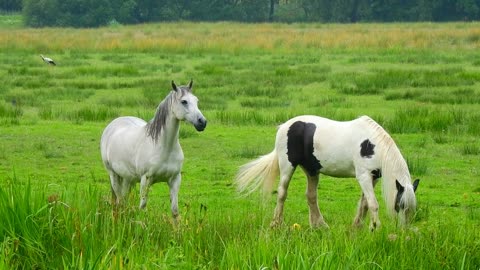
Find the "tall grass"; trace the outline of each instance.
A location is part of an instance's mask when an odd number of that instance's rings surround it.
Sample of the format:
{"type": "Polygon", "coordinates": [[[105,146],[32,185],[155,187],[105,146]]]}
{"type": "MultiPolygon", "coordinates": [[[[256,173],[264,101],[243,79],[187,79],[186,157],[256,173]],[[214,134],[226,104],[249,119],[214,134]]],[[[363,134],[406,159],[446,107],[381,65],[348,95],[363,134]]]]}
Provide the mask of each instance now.
{"type": "Polygon", "coordinates": [[[333,25],[326,26],[320,24],[312,25],[307,29],[303,29],[297,24],[284,24],[240,25],[233,23],[221,23],[213,24],[184,22],[158,25],[145,25],[140,29],[133,26],[118,28],[88,29],[72,32],[63,32],[59,35],[59,30],[54,28],[39,30],[27,29],[1,30],[0,35],[1,48],[6,50],[37,51],[62,51],[66,48],[94,52],[130,51],[184,53],[219,52],[243,53],[248,52],[289,52],[294,53],[300,50],[336,49],[341,50],[350,49],[397,50],[402,48],[417,49],[466,49],[479,47],[480,41],[472,37],[479,35],[477,23],[437,24],[433,27],[430,23],[418,24],[394,24],[387,26],[379,24],[333,25]],[[336,29],[333,35],[331,31],[332,26],[336,29]],[[46,41],[45,36],[53,37],[46,41]],[[81,31],[81,38],[77,35],[81,31]],[[230,31],[235,27],[235,32],[230,31]]]}
{"type": "Polygon", "coordinates": [[[231,112],[227,111],[215,111],[213,116],[213,120],[219,123],[229,125],[276,125],[280,124],[293,117],[295,114],[291,112],[271,112],[267,111],[263,112],[255,111],[235,111],[231,112]]]}
{"type": "Polygon", "coordinates": [[[84,106],[80,108],[54,107],[47,106],[40,109],[39,114],[40,118],[46,120],[66,120],[75,122],[82,121],[105,121],[120,116],[116,109],[110,107],[100,106],[84,106]]]}
{"type": "Polygon", "coordinates": [[[386,122],[386,127],[390,132],[399,133],[441,132],[455,132],[459,130],[463,130],[462,132],[480,131],[475,123],[478,118],[478,114],[475,112],[467,111],[461,108],[455,107],[439,108],[428,106],[417,106],[415,107],[405,107],[397,110],[392,118],[386,122]]]}
{"type": "Polygon", "coordinates": [[[39,187],[34,191],[30,183],[19,183],[17,178],[12,182],[3,184],[0,188],[0,212],[3,220],[0,224],[1,260],[8,268],[69,268],[98,269],[151,267],[188,269],[195,268],[215,269],[222,268],[316,268],[344,266],[353,268],[379,266],[398,269],[425,268],[441,268],[472,269],[480,263],[477,252],[480,247],[475,242],[479,238],[472,233],[475,227],[466,223],[457,230],[449,230],[452,221],[445,221],[425,227],[420,230],[397,230],[386,222],[383,230],[373,233],[342,228],[333,228],[329,231],[316,231],[298,227],[285,227],[275,230],[261,228],[265,225],[263,219],[253,212],[241,211],[242,215],[214,212],[201,203],[196,207],[184,205],[182,223],[173,227],[167,214],[158,216],[150,211],[144,212],[128,207],[122,208],[115,213],[100,189],[90,185],[87,189],[71,186],[67,189],[52,188],[47,186],[39,187]],[[446,239],[452,239],[455,245],[445,245],[446,239]],[[155,256],[148,255],[155,250],[155,256]]]}
{"type": "Polygon", "coordinates": [[[11,101],[15,104],[6,104],[2,102],[0,102],[0,117],[11,118],[18,118],[22,116],[23,112],[22,108],[18,106],[17,105],[15,100],[11,101]]]}

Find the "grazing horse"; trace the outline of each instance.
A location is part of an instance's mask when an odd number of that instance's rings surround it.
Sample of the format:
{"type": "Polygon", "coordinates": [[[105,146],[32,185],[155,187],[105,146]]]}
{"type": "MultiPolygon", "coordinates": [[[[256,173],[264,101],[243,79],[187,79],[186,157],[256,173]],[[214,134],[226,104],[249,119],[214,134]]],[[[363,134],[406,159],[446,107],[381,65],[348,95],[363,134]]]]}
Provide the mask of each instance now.
{"type": "Polygon", "coordinates": [[[119,117],[112,121],[105,129],[101,138],[101,154],[104,165],[110,176],[112,196],[117,205],[123,201],[129,193],[131,188],[136,182],[140,182],[140,208],[142,209],[146,207],[149,187],[153,184],[159,182],[167,182],[169,187],[172,215],[176,219],[178,215],[178,193],[181,181],[181,170],[184,157],[179,141],[179,126],[181,120],[185,120],[193,124],[197,131],[204,131],[207,121],[197,106],[198,100],[192,93],[193,80],[186,86],[178,86],[172,81],[172,90],[159,105],[153,119],[148,122],[136,117],[119,117]]]}
{"type": "Polygon", "coordinates": [[[393,140],[383,128],[368,116],[363,116],[352,121],[340,122],[320,117],[307,115],[293,118],[284,123],[278,128],[274,151],[242,166],[237,175],[235,181],[240,192],[252,192],[262,186],[265,192],[270,192],[278,175],[280,175],[277,203],[271,226],[277,226],[283,222],[283,209],[287,194],[287,190],[292,176],[297,166],[301,167],[306,175],[308,181],[306,195],[309,208],[309,222],[312,227],[328,227],[321,214],[317,202],[317,190],[320,174],[336,177],[356,177],[363,193],[358,204],[358,211],[353,224],[360,227],[368,209],[371,213],[370,229],[373,230],[380,225],[378,214],[378,203],[375,196],[374,187],[380,177],[383,178],[382,190],[387,207],[391,214],[398,213],[401,222],[405,225],[415,212],[416,206],[415,191],[419,182],[418,178],[411,185],[411,178],[407,164],[393,140]]]}

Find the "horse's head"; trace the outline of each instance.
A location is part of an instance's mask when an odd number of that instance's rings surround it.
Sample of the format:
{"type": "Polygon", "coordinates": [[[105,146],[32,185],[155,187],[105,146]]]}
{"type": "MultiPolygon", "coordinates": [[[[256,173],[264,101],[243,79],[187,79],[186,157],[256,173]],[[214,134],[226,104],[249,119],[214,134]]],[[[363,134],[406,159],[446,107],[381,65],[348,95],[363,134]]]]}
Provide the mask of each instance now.
{"type": "Polygon", "coordinates": [[[416,201],[415,192],[418,186],[420,180],[416,179],[413,184],[409,184],[409,183],[404,186],[401,185],[397,179],[396,182],[397,194],[395,200],[395,210],[399,216],[400,222],[404,225],[408,224],[414,216],[416,209],[416,201]]]}
{"type": "Polygon", "coordinates": [[[193,80],[186,86],[177,86],[172,80],[172,88],[175,92],[175,99],[172,105],[172,110],[175,116],[179,120],[185,120],[193,124],[197,131],[203,131],[207,125],[207,121],[198,107],[198,99],[192,92],[193,80]]]}

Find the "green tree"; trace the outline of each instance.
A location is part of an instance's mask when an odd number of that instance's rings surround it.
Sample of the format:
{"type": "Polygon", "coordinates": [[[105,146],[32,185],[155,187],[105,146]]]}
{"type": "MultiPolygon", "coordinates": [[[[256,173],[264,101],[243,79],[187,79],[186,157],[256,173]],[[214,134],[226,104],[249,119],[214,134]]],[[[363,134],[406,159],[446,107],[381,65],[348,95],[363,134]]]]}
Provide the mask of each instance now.
{"type": "Polygon", "coordinates": [[[55,0],[24,0],[23,5],[23,12],[26,25],[34,27],[38,27],[51,26],[55,25],[55,23],[60,13],[57,7],[60,4],[55,0]]]}
{"type": "Polygon", "coordinates": [[[23,9],[25,21],[28,26],[37,27],[52,26],[75,27],[95,27],[107,24],[113,17],[109,0],[25,0],[23,9]]]}
{"type": "Polygon", "coordinates": [[[21,11],[22,9],[22,0],[1,0],[0,3],[0,10],[7,11],[21,11]]]}
{"type": "Polygon", "coordinates": [[[480,18],[479,17],[479,4],[474,0],[457,0],[456,6],[456,10],[461,18],[459,19],[467,20],[471,20],[480,18]]]}

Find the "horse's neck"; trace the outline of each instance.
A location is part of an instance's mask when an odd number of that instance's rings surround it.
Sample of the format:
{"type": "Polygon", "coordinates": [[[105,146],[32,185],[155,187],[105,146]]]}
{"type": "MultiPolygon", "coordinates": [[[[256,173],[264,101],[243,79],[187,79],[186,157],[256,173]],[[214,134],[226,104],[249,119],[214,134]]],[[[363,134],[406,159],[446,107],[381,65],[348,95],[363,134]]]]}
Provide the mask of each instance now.
{"type": "Polygon", "coordinates": [[[409,181],[410,177],[410,175],[406,161],[401,154],[399,149],[395,146],[397,145],[391,145],[392,149],[390,149],[391,153],[391,154],[383,158],[384,162],[390,162],[390,166],[389,170],[392,177],[396,180],[403,184],[405,181],[409,181]]]}
{"type": "Polygon", "coordinates": [[[178,143],[179,135],[179,131],[180,121],[171,115],[169,115],[166,122],[165,126],[163,128],[158,140],[157,144],[163,146],[161,147],[168,148],[174,146],[178,143]]]}

